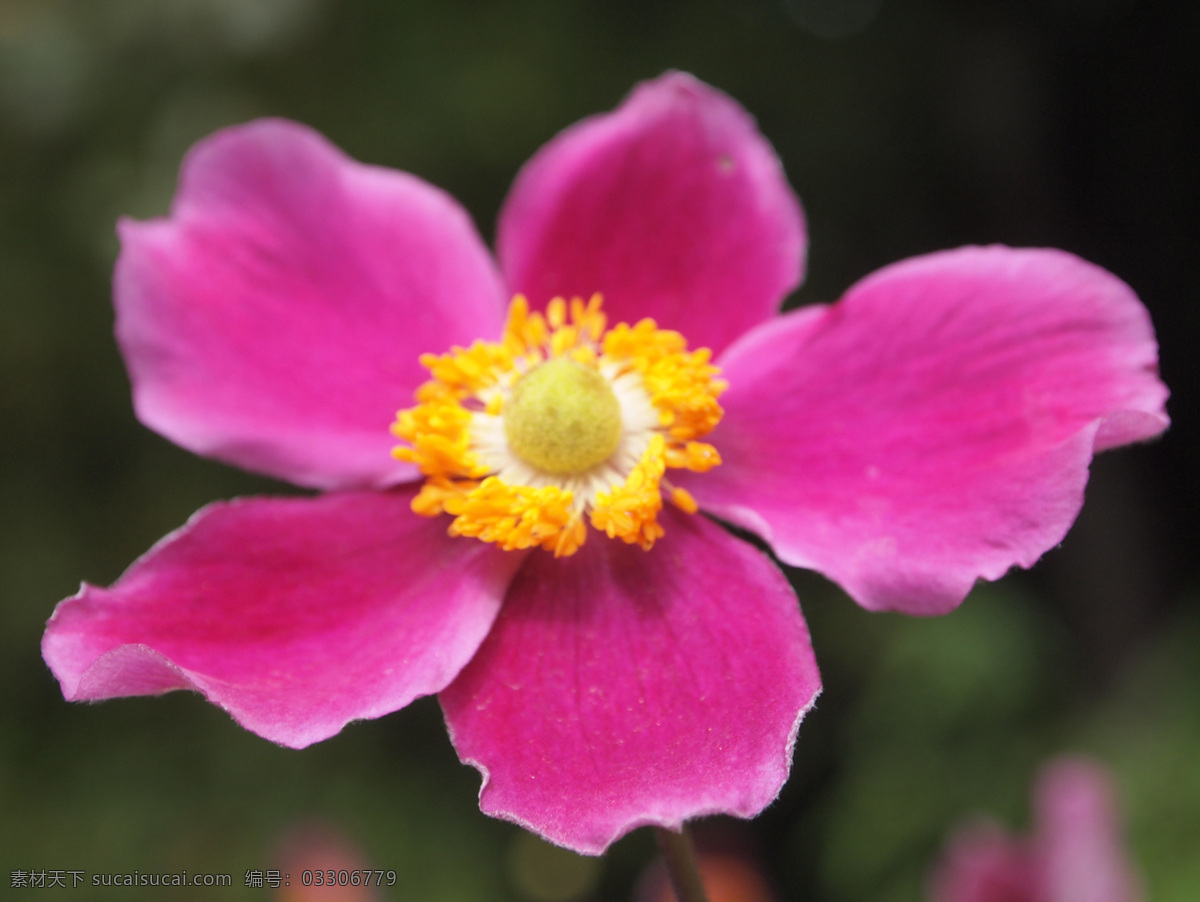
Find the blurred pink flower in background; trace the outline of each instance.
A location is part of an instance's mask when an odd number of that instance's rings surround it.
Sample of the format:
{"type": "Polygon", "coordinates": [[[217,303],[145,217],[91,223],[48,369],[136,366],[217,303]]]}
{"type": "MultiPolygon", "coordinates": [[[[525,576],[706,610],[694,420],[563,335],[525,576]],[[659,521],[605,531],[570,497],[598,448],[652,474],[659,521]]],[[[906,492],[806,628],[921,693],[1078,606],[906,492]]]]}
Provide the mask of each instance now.
{"type": "MultiPolygon", "coordinates": [[[[708,902],[777,902],[777,897],[771,890],[762,868],[751,855],[736,849],[705,849],[702,843],[697,851],[697,864],[708,898],[708,902]]],[[[677,902],[677,897],[672,887],[663,861],[656,861],[647,870],[640,881],[634,896],[635,902],[677,902]]]]}
{"type": "Polygon", "coordinates": [[[338,830],[324,824],[314,823],[298,826],[287,833],[279,843],[274,857],[285,883],[272,894],[278,902],[377,902],[395,893],[396,874],[372,869],[361,849],[338,830]]]}
{"type": "Polygon", "coordinates": [[[1122,836],[1114,786],[1106,771],[1095,763],[1075,758],[1062,758],[1047,765],[1039,776],[1033,797],[1034,827],[1032,834],[1017,838],[990,821],[977,821],[966,825],[952,838],[930,880],[930,902],[1140,902],[1143,896],[1122,836]]]}
{"type": "MultiPolygon", "coordinates": [[[[1032,563],[1062,539],[1079,511],[1093,453],[1160,434],[1167,424],[1152,325],[1134,292],[1111,273],[1060,250],[967,247],[903,261],[863,278],[837,303],[775,314],[803,276],[807,234],[803,214],[771,147],[734,100],[682,73],[640,85],[616,111],[580,122],[551,141],[522,170],[499,218],[496,261],[453,199],[411,175],[353,162],[309,128],[274,119],[225,130],[189,152],[169,218],[123,223],[114,285],[118,335],[141,420],[185,448],[327,493],[311,498],[247,499],[210,505],[144,555],[109,590],[88,585],[55,609],[42,653],[71,701],[196,689],[258,735],[298,748],[437,692],[457,754],[482,772],[481,808],[580,852],[597,853],[630,829],[721,812],[749,818],[773,801],[787,777],[799,724],[821,688],[807,628],[789,584],[768,557],[695,512],[699,508],[759,534],[785,563],[824,572],[866,607],[935,615],[956,608],[974,583],[1032,563]],[[647,373],[605,370],[608,347],[581,325],[571,336],[572,361],[620,392],[621,437],[646,450],[635,467],[614,451],[615,480],[576,502],[610,514],[568,558],[531,548],[559,513],[552,505],[465,523],[491,484],[516,505],[563,481],[531,467],[502,428],[487,443],[471,430],[509,410],[515,369],[468,397],[471,340],[492,367],[522,330],[503,310],[515,293],[554,320],[551,298],[599,295],[612,322],[649,319],[711,353],[727,385],[702,447],[674,433],[699,395],[663,390],[682,406],[664,409],[647,373]],[[434,374],[439,434],[401,436],[438,453],[395,458],[387,425],[430,376],[434,374]],[[514,488],[476,458],[487,452],[533,478],[514,488]],[[637,419],[627,397],[648,399],[637,419]],[[609,488],[629,503],[604,502],[609,488]]],[[[683,359],[661,331],[645,367],[683,359]]],[[[686,358],[698,373],[709,358],[686,358]]]]}

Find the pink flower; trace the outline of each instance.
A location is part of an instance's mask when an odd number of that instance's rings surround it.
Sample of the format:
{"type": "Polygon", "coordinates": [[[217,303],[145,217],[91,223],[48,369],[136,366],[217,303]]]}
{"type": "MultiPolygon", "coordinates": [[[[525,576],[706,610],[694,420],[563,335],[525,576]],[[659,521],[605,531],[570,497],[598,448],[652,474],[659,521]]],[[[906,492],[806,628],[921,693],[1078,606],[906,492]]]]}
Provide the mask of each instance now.
{"type": "Polygon", "coordinates": [[[807,630],[789,585],[767,557],[694,512],[696,505],[764,537],[783,561],[828,573],[865,606],[928,614],[952,610],[975,582],[1033,562],[1062,538],[1079,509],[1093,451],[1154,436],[1167,426],[1150,319],[1130,289],[1110,274],[1061,251],[967,248],[903,262],[865,279],[837,304],[772,315],[802,276],[806,236],[802,212],[771,149],[737,103],[686,75],[673,73],[639,87],[617,111],[581,122],[556,138],[522,170],[499,220],[497,267],[462,209],[415,176],[354,163],[309,129],[269,120],[219,132],[189,153],[169,219],[119,225],[123,248],[115,273],[117,332],[141,421],[188,449],[329,493],[320,496],[215,503],[144,555],[110,590],[87,586],[58,607],[44,637],[44,656],[72,701],[195,688],[260,736],[298,748],[437,692],[457,754],[484,773],[480,807],[578,851],[597,853],[629,829],[719,812],[752,817],[775,797],[787,776],[798,725],[820,688],[807,630]],[[606,320],[594,304],[549,302],[601,293],[606,320]],[[519,378],[555,368],[535,391],[519,378]]]}
{"type": "Polygon", "coordinates": [[[1063,758],[1049,764],[1040,775],[1034,796],[1035,830],[1030,838],[1014,838],[997,825],[985,821],[973,823],[960,830],[950,843],[930,882],[931,902],[1138,902],[1143,896],[1121,839],[1114,789],[1101,767],[1080,759],[1063,758]]]}
{"type": "MultiPolygon", "coordinates": [[[[282,837],[270,862],[278,862],[277,873],[287,875],[269,896],[279,902],[379,902],[382,898],[382,887],[396,885],[398,878],[396,871],[388,869],[373,869],[358,846],[332,826],[315,822],[296,825],[282,837]]],[[[272,887],[272,881],[264,881],[266,887],[272,887]]]]}

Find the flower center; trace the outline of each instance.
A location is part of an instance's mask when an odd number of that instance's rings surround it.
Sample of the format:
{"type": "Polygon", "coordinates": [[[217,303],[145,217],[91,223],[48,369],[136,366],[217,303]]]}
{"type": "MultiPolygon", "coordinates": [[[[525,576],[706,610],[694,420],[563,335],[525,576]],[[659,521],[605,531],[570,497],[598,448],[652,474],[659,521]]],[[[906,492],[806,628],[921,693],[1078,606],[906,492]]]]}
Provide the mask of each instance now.
{"type": "Polygon", "coordinates": [[[504,429],[511,452],[526,463],[549,474],[566,476],[578,474],[604,462],[616,451],[622,435],[621,407],[609,383],[597,370],[586,367],[568,358],[556,358],[521,376],[514,384],[504,411],[504,429]]]}
{"type": "Polygon", "coordinates": [[[509,551],[539,546],[561,557],[575,553],[588,537],[587,523],[608,536],[649,549],[665,533],[657,519],[665,498],[690,514],[698,508],[688,491],[672,485],[666,475],[671,468],[705,472],[721,462],[715,447],[697,440],[717,425],[723,413],[716,399],[725,388],[706,348],[688,352],[684,337],[647,320],[608,329],[598,294],[589,301],[553,299],[544,313],[530,312],[523,296],[513,299],[502,340],[420,357],[433,377],[416,391],[417,406],[399,411],[391,432],[404,443],[392,451],[397,458],[414,463],[427,478],[411,507],[422,516],[453,515],[449,534],[480,538],[509,551]]]}

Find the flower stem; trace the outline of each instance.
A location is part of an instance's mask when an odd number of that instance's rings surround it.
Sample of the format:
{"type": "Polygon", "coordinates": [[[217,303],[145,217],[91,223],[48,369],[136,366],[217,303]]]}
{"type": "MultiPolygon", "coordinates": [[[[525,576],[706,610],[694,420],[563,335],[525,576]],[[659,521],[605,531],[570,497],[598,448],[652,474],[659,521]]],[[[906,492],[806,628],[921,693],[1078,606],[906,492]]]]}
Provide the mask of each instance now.
{"type": "Polygon", "coordinates": [[[676,898],[680,902],[709,902],[698,867],[697,859],[690,835],[684,824],[678,832],[655,826],[654,831],[669,874],[676,898]]]}

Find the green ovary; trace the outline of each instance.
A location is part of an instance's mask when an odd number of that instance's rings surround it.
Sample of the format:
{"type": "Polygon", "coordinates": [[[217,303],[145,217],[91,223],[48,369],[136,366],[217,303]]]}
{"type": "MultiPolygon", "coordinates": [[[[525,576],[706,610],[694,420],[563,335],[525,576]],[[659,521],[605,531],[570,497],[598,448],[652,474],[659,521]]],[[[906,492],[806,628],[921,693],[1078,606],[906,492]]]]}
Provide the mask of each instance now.
{"type": "Polygon", "coordinates": [[[505,431],[510,450],[525,463],[553,475],[574,475],[585,471],[609,458],[619,445],[622,429],[620,405],[607,380],[595,370],[565,358],[556,358],[541,365],[517,380],[503,410],[505,431]]]}

